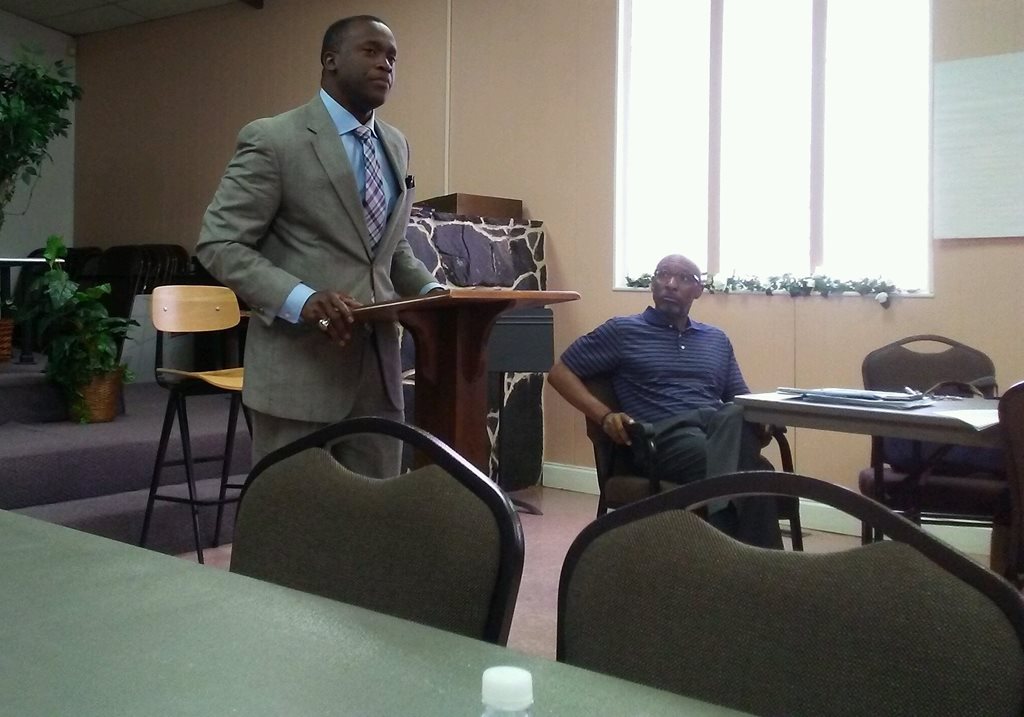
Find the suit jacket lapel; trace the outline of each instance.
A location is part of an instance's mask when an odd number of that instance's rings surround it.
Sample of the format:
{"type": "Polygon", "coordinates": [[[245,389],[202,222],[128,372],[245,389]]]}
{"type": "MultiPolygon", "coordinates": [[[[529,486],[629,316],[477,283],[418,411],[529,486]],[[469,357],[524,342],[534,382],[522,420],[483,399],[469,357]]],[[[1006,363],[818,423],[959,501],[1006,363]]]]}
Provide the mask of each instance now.
{"type": "MultiPolygon", "coordinates": [[[[404,138],[390,126],[376,119],[375,125],[377,133],[385,150],[386,159],[390,164],[393,173],[395,177],[398,190],[393,211],[389,217],[381,238],[382,242],[391,237],[395,231],[395,224],[401,220],[404,214],[401,210],[404,204],[408,190],[405,184],[405,179],[407,171],[407,148],[404,138]]],[[[399,232],[400,236],[404,236],[404,227],[399,232]]]]}
{"type": "Polygon", "coordinates": [[[365,215],[352,170],[344,151],[337,129],[318,95],[308,105],[308,128],[312,134],[313,149],[351,220],[352,224],[357,230],[366,250],[370,253],[370,239],[366,225],[365,215]]]}
{"type": "Polygon", "coordinates": [[[397,181],[400,195],[405,193],[404,179],[407,170],[406,161],[406,143],[399,133],[389,125],[377,120],[375,124],[377,134],[383,144],[386,156],[397,181]]]}

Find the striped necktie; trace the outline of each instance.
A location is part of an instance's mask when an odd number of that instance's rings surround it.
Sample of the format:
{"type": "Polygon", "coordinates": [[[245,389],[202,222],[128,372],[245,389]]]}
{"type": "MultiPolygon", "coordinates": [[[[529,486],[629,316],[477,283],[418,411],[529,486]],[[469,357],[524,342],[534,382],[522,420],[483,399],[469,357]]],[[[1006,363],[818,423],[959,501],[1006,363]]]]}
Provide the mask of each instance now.
{"type": "Polygon", "coordinates": [[[365,162],[365,186],[363,200],[365,218],[371,242],[371,249],[375,251],[382,235],[386,221],[386,199],[384,194],[382,172],[378,161],[371,130],[364,125],[360,125],[354,130],[357,136],[361,141],[365,162]]]}

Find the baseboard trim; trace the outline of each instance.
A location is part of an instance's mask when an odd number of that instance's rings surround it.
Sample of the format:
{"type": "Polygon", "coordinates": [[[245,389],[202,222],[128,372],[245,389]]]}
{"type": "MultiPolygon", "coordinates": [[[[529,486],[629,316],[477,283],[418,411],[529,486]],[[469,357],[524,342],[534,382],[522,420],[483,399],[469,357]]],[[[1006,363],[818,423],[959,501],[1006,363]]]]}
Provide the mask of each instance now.
{"type": "MultiPolygon", "coordinates": [[[[861,534],[860,522],[839,510],[810,500],[801,499],[801,523],[804,528],[847,535],[857,536],[861,534]]],[[[595,495],[599,494],[596,472],[592,468],[549,462],[544,464],[543,485],[547,487],[595,495]]],[[[990,548],[991,529],[986,527],[926,525],[925,530],[960,551],[974,555],[987,555],[990,548]]]]}
{"type": "MultiPolygon", "coordinates": [[[[849,535],[861,536],[861,524],[850,516],[832,507],[809,500],[801,499],[800,514],[803,527],[810,529],[849,535]]],[[[929,525],[922,526],[925,531],[962,552],[974,555],[988,555],[990,548],[991,528],[976,526],[929,525]]]]}
{"type": "Polygon", "coordinates": [[[542,482],[543,486],[558,489],[595,495],[599,495],[599,491],[596,470],[589,468],[566,464],[546,462],[543,466],[543,475],[542,482]]]}

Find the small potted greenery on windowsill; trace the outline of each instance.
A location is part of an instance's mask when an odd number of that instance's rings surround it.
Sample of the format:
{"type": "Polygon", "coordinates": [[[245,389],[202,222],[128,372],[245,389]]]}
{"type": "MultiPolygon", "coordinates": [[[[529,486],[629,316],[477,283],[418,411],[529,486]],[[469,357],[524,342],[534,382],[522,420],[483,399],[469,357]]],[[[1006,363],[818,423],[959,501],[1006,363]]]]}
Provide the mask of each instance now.
{"type": "Polygon", "coordinates": [[[71,418],[82,423],[113,420],[116,414],[123,382],[131,381],[132,375],[119,360],[118,343],[136,322],[127,318],[110,316],[101,298],[111,291],[109,283],[83,289],[69,276],[58,260],[68,254],[62,238],[55,235],[48,238],[44,255],[49,269],[34,281],[18,314],[18,321],[30,321],[39,335],[48,360],[46,370],[48,378],[60,388],[66,398],[71,418]]]}

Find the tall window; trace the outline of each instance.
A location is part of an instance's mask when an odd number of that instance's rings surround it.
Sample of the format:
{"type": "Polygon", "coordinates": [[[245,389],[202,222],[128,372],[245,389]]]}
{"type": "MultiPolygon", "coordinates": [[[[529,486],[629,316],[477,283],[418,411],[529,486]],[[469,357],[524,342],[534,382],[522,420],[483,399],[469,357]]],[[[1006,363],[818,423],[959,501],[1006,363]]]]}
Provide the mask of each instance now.
{"type": "Polygon", "coordinates": [[[841,279],[885,277],[905,289],[926,289],[929,284],[931,27],[928,0],[620,0],[616,245],[617,280],[651,271],[660,256],[682,252],[710,272],[759,276],[822,273],[841,279]]]}

